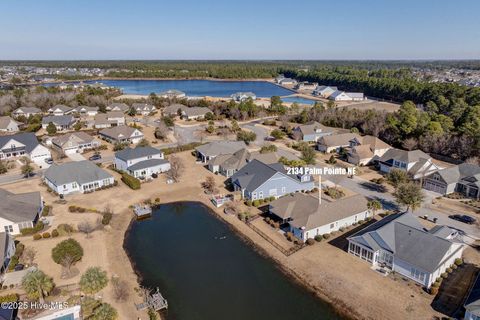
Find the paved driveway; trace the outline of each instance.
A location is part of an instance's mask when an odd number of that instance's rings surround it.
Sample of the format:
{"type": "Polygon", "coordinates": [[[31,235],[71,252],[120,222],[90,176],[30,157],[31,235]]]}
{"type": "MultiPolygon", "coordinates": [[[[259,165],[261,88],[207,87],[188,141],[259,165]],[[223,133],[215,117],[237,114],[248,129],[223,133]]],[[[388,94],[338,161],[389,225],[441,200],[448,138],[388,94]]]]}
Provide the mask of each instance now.
{"type": "Polygon", "coordinates": [[[81,154],[79,153],[70,153],[72,154],[68,154],[68,157],[73,161],[82,161],[87,159],[81,154]]]}

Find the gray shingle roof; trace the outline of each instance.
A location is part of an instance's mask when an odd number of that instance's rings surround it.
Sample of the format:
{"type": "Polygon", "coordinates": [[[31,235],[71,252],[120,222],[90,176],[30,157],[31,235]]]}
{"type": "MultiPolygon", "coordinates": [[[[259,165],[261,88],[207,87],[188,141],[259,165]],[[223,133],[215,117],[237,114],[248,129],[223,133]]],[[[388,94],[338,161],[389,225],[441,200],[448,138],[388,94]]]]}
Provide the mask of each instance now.
{"type": "Polygon", "coordinates": [[[74,162],[68,162],[60,165],[54,164],[49,167],[44,173],[44,177],[53,183],[57,186],[74,182],[80,185],[104,179],[112,178],[112,175],[91,162],[87,160],[74,162]]]}
{"type": "Polygon", "coordinates": [[[448,168],[441,170],[437,172],[447,184],[455,183],[463,179],[480,175],[480,166],[472,164],[463,163],[458,165],[448,168]]]}
{"type": "Polygon", "coordinates": [[[125,161],[141,158],[143,157],[157,155],[161,153],[162,152],[158,149],[148,146],[147,147],[127,148],[124,149],[115,153],[115,157],[121,159],[125,161]]]}
{"type": "Polygon", "coordinates": [[[168,161],[164,159],[148,159],[150,160],[141,161],[127,168],[129,170],[134,171],[148,168],[168,163],[168,161]]]}
{"type": "Polygon", "coordinates": [[[29,153],[39,145],[37,138],[34,133],[19,133],[17,134],[5,136],[0,136],[0,149],[7,148],[9,148],[9,146],[5,146],[11,139],[15,140],[21,143],[26,146],[25,147],[26,151],[29,153]]]}
{"type": "Polygon", "coordinates": [[[390,149],[381,157],[379,161],[386,163],[391,163],[394,159],[400,161],[407,163],[411,163],[419,161],[421,159],[431,159],[431,157],[422,151],[420,150],[415,150],[409,151],[398,149],[390,149]]]}
{"type": "Polygon", "coordinates": [[[74,121],[74,118],[70,115],[63,115],[61,116],[49,116],[43,117],[42,122],[42,124],[48,124],[51,122],[56,125],[65,126],[71,125],[74,121]]]}
{"type": "Polygon", "coordinates": [[[39,192],[32,192],[19,194],[15,194],[3,189],[0,189],[0,217],[12,222],[17,223],[29,221],[33,221],[36,217],[41,207],[41,196],[39,192]]]}
{"type": "Polygon", "coordinates": [[[344,146],[349,145],[349,141],[357,137],[361,137],[357,134],[353,133],[343,133],[339,134],[335,134],[321,137],[318,142],[321,146],[322,145],[329,147],[344,146]]]}
{"type": "Polygon", "coordinates": [[[117,126],[115,127],[107,128],[100,131],[99,134],[109,137],[116,140],[120,138],[121,136],[125,138],[131,138],[136,129],[129,126],[117,126]]]}
{"type": "Polygon", "coordinates": [[[84,132],[78,131],[80,132],[74,132],[55,137],[52,139],[52,143],[58,146],[63,147],[68,142],[70,147],[77,146],[80,144],[83,144],[91,142],[94,140],[94,137],[84,132]]]}
{"type": "Polygon", "coordinates": [[[207,156],[216,156],[222,154],[232,154],[241,149],[247,148],[243,141],[217,141],[211,142],[197,147],[195,150],[207,156]]]}
{"type": "Polygon", "coordinates": [[[43,111],[38,108],[34,107],[21,107],[13,111],[14,114],[21,113],[26,113],[33,114],[38,113],[39,115],[43,111]]]}

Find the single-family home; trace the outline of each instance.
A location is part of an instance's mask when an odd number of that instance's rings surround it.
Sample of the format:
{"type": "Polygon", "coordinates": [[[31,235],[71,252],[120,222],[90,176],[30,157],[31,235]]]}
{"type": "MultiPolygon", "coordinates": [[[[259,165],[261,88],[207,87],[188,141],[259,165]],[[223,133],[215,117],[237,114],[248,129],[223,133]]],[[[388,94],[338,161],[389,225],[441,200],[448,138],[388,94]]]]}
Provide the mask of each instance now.
{"type": "Polygon", "coordinates": [[[363,93],[359,92],[349,92],[345,93],[351,98],[351,101],[361,101],[365,100],[365,97],[363,93]]]}
{"type": "Polygon", "coordinates": [[[285,79],[285,77],[282,73],[280,76],[279,74],[276,78],[275,76],[274,82],[276,83],[280,83],[281,80],[285,79]]]}
{"type": "Polygon", "coordinates": [[[231,95],[232,100],[239,102],[246,101],[244,100],[250,99],[255,100],[256,98],[256,97],[255,93],[251,92],[238,92],[231,95]]]}
{"type": "Polygon", "coordinates": [[[430,156],[420,150],[415,150],[409,151],[392,148],[387,151],[378,160],[381,172],[388,173],[393,168],[399,169],[407,172],[415,179],[423,178],[442,168],[435,164],[430,156]]]}
{"type": "Polygon", "coordinates": [[[94,127],[98,129],[108,128],[112,127],[125,125],[126,121],[125,118],[125,114],[121,111],[109,111],[106,113],[100,113],[95,116],[94,121],[94,127]]]}
{"type": "Polygon", "coordinates": [[[129,126],[117,126],[113,127],[104,129],[99,132],[100,137],[111,143],[131,143],[135,144],[141,141],[144,137],[143,133],[139,129],[133,128],[129,126]]]}
{"type": "Polygon", "coordinates": [[[4,189],[0,189],[0,230],[4,231],[10,234],[15,235],[19,234],[22,229],[34,227],[37,223],[43,209],[43,201],[40,192],[32,192],[15,194],[4,189]]]}
{"type": "Polygon", "coordinates": [[[280,86],[281,85],[288,86],[293,86],[297,84],[297,81],[294,79],[288,78],[284,78],[279,81],[280,86]]]}
{"type": "Polygon", "coordinates": [[[337,90],[329,95],[328,99],[334,101],[360,101],[364,100],[364,95],[363,93],[351,92],[346,92],[337,90]]]}
{"type": "Polygon", "coordinates": [[[329,128],[317,122],[307,123],[309,124],[300,125],[293,129],[294,133],[294,136],[298,135],[298,136],[302,141],[311,142],[317,142],[319,138],[324,137],[322,136],[332,135],[336,130],[332,128],[329,128]]]}
{"type": "Polygon", "coordinates": [[[80,132],[75,132],[69,133],[59,136],[52,138],[52,146],[66,155],[74,153],[82,153],[86,150],[94,148],[99,146],[100,142],[90,135],[84,132],[78,131],[80,132]]]}
{"type": "Polygon", "coordinates": [[[5,136],[0,136],[0,160],[6,160],[14,158],[26,156],[36,163],[39,164],[43,163],[46,158],[51,158],[51,154],[48,148],[45,147],[38,142],[37,138],[34,133],[17,133],[17,134],[5,136]]]}
{"type": "MultiPolygon", "coordinates": [[[[0,233],[0,274],[2,274],[6,271],[8,266],[10,262],[11,257],[15,254],[15,244],[14,240],[10,234],[2,230],[0,233]]],[[[0,319],[2,319],[1,316],[0,319]]]]}
{"type": "Polygon", "coordinates": [[[175,117],[180,115],[183,114],[183,111],[188,108],[188,107],[182,104],[172,104],[162,109],[163,116],[166,116],[175,117]]]}
{"type": "Polygon", "coordinates": [[[75,124],[76,120],[70,115],[54,115],[52,116],[47,116],[43,117],[42,122],[42,129],[46,129],[50,123],[53,123],[58,131],[69,130],[73,128],[71,127],[75,124]]]}
{"type": "Polygon", "coordinates": [[[465,246],[462,241],[457,240],[458,232],[445,226],[437,226],[427,231],[413,214],[407,212],[394,214],[372,224],[347,238],[349,243],[348,252],[368,262],[374,266],[382,267],[402,275],[428,288],[453,264],[457,258],[461,258],[465,246]]]}
{"type": "Polygon", "coordinates": [[[246,149],[246,144],[242,141],[215,141],[196,147],[195,149],[197,157],[197,160],[203,163],[208,163],[212,159],[220,155],[231,155],[241,149],[246,149]]]}
{"type": "Polygon", "coordinates": [[[125,113],[131,108],[126,104],[124,103],[113,103],[107,106],[106,105],[106,110],[109,111],[119,111],[125,113]]]}
{"type": "Polygon", "coordinates": [[[81,161],[74,161],[61,164],[52,164],[44,173],[43,179],[49,188],[50,188],[60,195],[65,195],[73,193],[84,193],[92,192],[103,187],[114,185],[114,179],[112,175],[95,164],[87,160],[81,161]]]}
{"type": "Polygon", "coordinates": [[[302,82],[300,82],[295,85],[294,89],[299,90],[314,90],[318,87],[318,83],[302,82]]]}
{"type": "Polygon", "coordinates": [[[180,99],[186,97],[186,93],[179,90],[174,89],[170,89],[159,93],[160,94],[157,94],[158,97],[166,99],[180,99]]]}
{"type": "Polygon", "coordinates": [[[319,96],[323,98],[327,98],[332,94],[337,91],[338,91],[338,88],[334,86],[319,86],[313,91],[313,95],[319,96]]]}
{"type": "Polygon", "coordinates": [[[387,152],[392,147],[378,138],[370,135],[364,136],[357,136],[350,141],[350,149],[348,150],[347,157],[348,162],[357,165],[366,165],[373,161],[377,160],[387,152]]]}
{"type": "Polygon", "coordinates": [[[29,118],[30,116],[41,115],[43,114],[42,110],[38,109],[40,108],[32,107],[20,107],[12,112],[12,114],[15,118],[21,116],[25,116],[23,117],[29,118]]]}
{"type": "Polygon", "coordinates": [[[286,194],[303,191],[310,191],[315,187],[313,179],[311,175],[300,175],[288,174],[283,165],[279,163],[273,164],[266,164],[254,159],[231,176],[231,181],[235,191],[240,191],[242,198],[253,200],[271,197],[277,198],[286,194]]]}
{"type": "Polygon", "coordinates": [[[62,116],[67,115],[73,113],[74,109],[65,105],[57,105],[48,109],[48,113],[49,113],[55,116],[62,116]]]}
{"type": "Polygon", "coordinates": [[[20,123],[14,120],[8,116],[1,116],[0,119],[0,132],[10,132],[8,133],[14,132],[18,132],[19,130],[20,123]]]}
{"type": "Polygon", "coordinates": [[[308,239],[327,234],[352,225],[360,221],[372,216],[372,212],[368,210],[367,203],[367,199],[361,195],[354,195],[332,201],[323,198],[320,202],[318,197],[301,193],[295,193],[280,198],[270,203],[269,207],[269,211],[275,218],[280,220],[282,224],[288,224],[288,231],[292,232],[297,238],[305,242],[308,239]]]}
{"type": "Polygon", "coordinates": [[[338,134],[334,134],[323,136],[318,139],[317,145],[317,149],[322,152],[329,153],[334,151],[338,152],[340,149],[350,147],[350,141],[355,138],[360,136],[355,133],[340,133],[338,134]]]}
{"type": "Polygon", "coordinates": [[[468,295],[464,303],[465,313],[463,319],[466,320],[480,320],[480,275],[477,275],[474,283],[469,290],[468,295]]]}
{"type": "Polygon", "coordinates": [[[152,176],[152,174],[158,174],[170,170],[170,163],[164,159],[164,154],[158,149],[149,146],[147,147],[127,148],[115,153],[114,164],[116,169],[127,172],[129,174],[135,177],[144,179],[152,176]]]}
{"type": "Polygon", "coordinates": [[[212,112],[209,108],[205,107],[188,107],[190,108],[185,108],[182,112],[182,118],[188,120],[197,120],[204,119],[207,113],[211,113],[212,112]]]}
{"type": "Polygon", "coordinates": [[[439,170],[424,178],[423,188],[445,195],[455,192],[461,193],[467,197],[475,199],[480,199],[480,166],[473,164],[463,163],[452,167],[439,170]]]}
{"type": "Polygon", "coordinates": [[[247,160],[249,156],[248,149],[243,148],[231,154],[222,154],[215,157],[208,162],[208,169],[214,173],[218,173],[227,177],[231,176],[247,164],[247,160]]]}
{"type": "Polygon", "coordinates": [[[97,107],[83,106],[79,106],[75,108],[74,109],[73,113],[77,113],[81,115],[92,117],[98,114],[99,110],[99,108],[97,107]]]}
{"type": "Polygon", "coordinates": [[[137,114],[139,114],[147,116],[156,111],[157,110],[155,106],[150,104],[142,103],[134,103],[132,106],[137,114]]]}

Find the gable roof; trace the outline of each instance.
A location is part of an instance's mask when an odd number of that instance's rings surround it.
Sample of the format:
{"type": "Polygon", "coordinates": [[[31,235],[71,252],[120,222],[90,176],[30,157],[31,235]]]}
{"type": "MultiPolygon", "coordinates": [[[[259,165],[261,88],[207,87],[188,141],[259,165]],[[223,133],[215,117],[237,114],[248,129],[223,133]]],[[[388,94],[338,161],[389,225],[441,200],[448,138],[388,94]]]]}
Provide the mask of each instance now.
{"type": "Polygon", "coordinates": [[[65,126],[71,125],[74,121],[74,118],[70,115],[61,115],[59,116],[49,116],[43,117],[42,122],[42,124],[48,124],[51,122],[56,125],[65,126]]]}
{"type": "Polygon", "coordinates": [[[188,116],[202,116],[212,111],[209,108],[205,107],[190,107],[188,108],[183,109],[183,113],[188,116]]]}
{"type": "Polygon", "coordinates": [[[117,127],[106,128],[98,132],[102,135],[104,135],[114,139],[117,139],[122,136],[127,138],[131,137],[136,130],[141,131],[137,129],[136,129],[129,126],[115,126],[117,127]]]}
{"type": "Polygon", "coordinates": [[[358,136],[353,139],[361,145],[369,145],[372,150],[383,149],[391,148],[392,147],[380,139],[374,136],[368,135],[364,135],[366,136],[358,136]]]}
{"type": "Polygon", "coordinates": [[[140,111],[152,111],[156,109],[157,108],[153,105],[145,103],[133,103],[132,106],[135,110],[140,111]]]}
{"type": "Polygon", "coordinates": [[[331,128],[329,128],[317,122],[313,122],[308,124],[298,126],[298,130],[300,130],[301,131],[303,135],[310,135],[318,133],[316,131],[316,130],[320,130],[321,133],[330,132],[334,132],[335,130],[331,128]]]}
{"type": "MultiPolygon", "coordinates": [[[[12,135],[4,136],[0,136],[0,149],[4,149],[5,145],[10,141],[13,140],[17,141],[25,146],[26,151],[29,153],[36,148],[39,144],[37,138],[34,133],[29,132],[27,133],[20,133],[12,135]]],[[[8,147],[9,149],[9,146],[5,146],[8,147]]]]}
{"type": "Polygon", "coordinates": [[[168,106],[163,109],[163,112],[167,114],[177,114],[178,110],[184,111],[188,107],[182,104],[173,104],[168,106]]]}
{"type": "Polygon", "coordinates": [[[140,170],[156,166],[166,164],[168,163],[168,161],[164,159],[149,159],[147,160],[141,161],[136,163],[131,166],[130,166],[126,169],[133,171],[140,170]]]}
{"type": "Polygon", "coordinates": [[[458,165],[448,168],[440,170],[437,172],[447,184],[455,183],[465,179],[472,178],[476,179],[476,181],[480,181],[480,166],[473,164],[463,163],[458,165]]]}
{"type": "Polygon", "coordinates": [[[97,107],[93,107],[87,106],[81,105],[83,106],[79,106],[73,109],[76,112],[81,112],[98,111],[99,108],[97,107]]]}
{"type": "Polygon", "coordinates": [[[107,172],[88,160],[76,161],[69,162],[59,165],[54,163],[44,172],[44,177],[53,183],[57,186],[70,183],[75,182],[79,185],[105,179],[112,178],[112,175],[107,172]]]}
{"type": "Polygon", "coordinates": [[[14,114],[23,113],[35,114],[36,113],[42,113],[42,110],[38,109],[40,108],[32,107],[20,107],[13,111],[14,114]]]}
{"type": "Polygon", "coordinates": [[[400,161],[406,163],[410,163],[417,162],[421,159],[425,159],[427,160],[432,158],[422,151],[417,149],[417,150],[408,151],[394,148],[392,148],[386,152],[379,160],[379,161],[387,163],[395,160],[400,161]]]}
{"type": "Polygon", "coordinates": [[[73,110],[74,109],[68,106],[59,104],[60,105],[56,105],[53,107],[49,108],[49,112],[54,112],[58,110],[65,113],[73,110]]]}
{"type": "Polygon", "coordinates": [[[339,133],[341,134],[336,134],[325,136],[323,136],[319,139],[318,144],[323,145],[328,147],[343,146],[349,145],[349,141],[355,138],[359,137],[359,135],[355,133],[339,133]]]}
{"type": "Polygon", "coordinates": [[[117,109],[123,112],[125,112],[129,110],[130,108],[127,104],[123,103],[114,102],[116,103],[112,103],[105,108],[108,110],[110,110],[117,109]]]}
{"type": "Polygon", "coordinates": [[[145,146],[147,147],[126,148],[115,153],[115,157],[125,161],[136,159],[149,156],[157,155],[163,153],[158,149],[154,148],[150,146],[145,146]]]}
{"type": "Polygon", "coordinates": [[[0,189],[0,217],[12,222],[17,223],[29,221],[33,221],[36,217],[41,207],[42,203],[40,192],[32,192],[17,194],[12,193],[4,189],[0,189]]]}
{"type": "Polygon", "coordinates": [[[10,124],[12,122],[16,123],[17,125],[20,124],[11,118],[12,117],[6,116],[0,116],[0,129],[2,129],[7,128],[10,124]]]}
{"type": "Polygon", "coordinates": [[[242,141],[215,141],[197,147],[195,150],[207,156],[216,156],[222,154],[232,154],[241,149],[246,148],[246,144],[242,141]]]}
{"type": "Polygon", "coordinates": [[[57,136],[52,139],[52,143],[58,146],[63,147],[67,144],[69,144],[69,146],[76,146],[80,144],[83,144],[88,143],[94,140],[94,137],[84,132],[78,131],[80,132],[75,132],[69,133],[59,136],[57,136]]]}

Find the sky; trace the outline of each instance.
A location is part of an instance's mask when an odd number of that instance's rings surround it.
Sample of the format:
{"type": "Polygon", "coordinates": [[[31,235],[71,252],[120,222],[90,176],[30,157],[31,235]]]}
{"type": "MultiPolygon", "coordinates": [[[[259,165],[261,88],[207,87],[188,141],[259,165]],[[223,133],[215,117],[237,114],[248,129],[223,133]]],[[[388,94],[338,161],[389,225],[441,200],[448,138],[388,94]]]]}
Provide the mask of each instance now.
{"type": "Polygon", "coordinates": [[[182,60],[187,59],[210,60],[323,60],[471,59],[480,59],[480,1],[476,0],[293,0],[178,0],[174,1],[154,0],[41,0],[6,1],[0,1],[0,60],[158,59],[182,60]]]}

